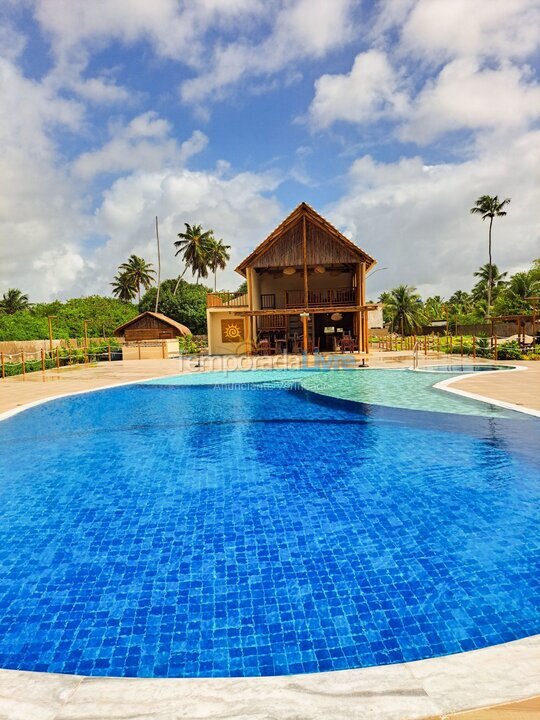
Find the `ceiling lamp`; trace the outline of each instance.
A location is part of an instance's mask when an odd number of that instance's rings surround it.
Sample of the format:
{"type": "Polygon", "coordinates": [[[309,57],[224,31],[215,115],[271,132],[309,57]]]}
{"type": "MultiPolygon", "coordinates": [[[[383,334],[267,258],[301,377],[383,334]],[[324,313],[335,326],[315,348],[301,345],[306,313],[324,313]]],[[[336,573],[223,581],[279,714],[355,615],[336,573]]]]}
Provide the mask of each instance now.
{"type": "Polygon", "coordinates": [[[293,266],[288,266],[283,269],[283,274],[286,275],[292,275],[296,273],[296,268],[292,267],[293,266]]]}
{"type": "Polygon", "coordinates": [[[336,322],[342,320],[343,317],[341,313],[337,312],[331,315],[331,320],[336,322]]]}
{"type": "Polygon", "coordinates": [[[324,274],[326,270],[324,266],[322,265],[318,265],[314,267],[315,273],[322,274],[324,274]]]}

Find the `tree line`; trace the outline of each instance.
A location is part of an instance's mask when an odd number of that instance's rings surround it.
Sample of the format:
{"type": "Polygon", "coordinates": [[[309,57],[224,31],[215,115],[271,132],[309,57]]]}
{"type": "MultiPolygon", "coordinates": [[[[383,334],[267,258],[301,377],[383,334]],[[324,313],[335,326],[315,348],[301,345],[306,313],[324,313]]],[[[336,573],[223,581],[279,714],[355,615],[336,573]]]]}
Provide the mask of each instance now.
{"type": "MultiPolygon", "coordinates": [[[[173,295],[176,295],[183,277],[189,269],[196,278],[196,285],[203,278],[207,278],[210,271],[214,276],[214,290],[217,290],[217,271],[225,269],[227,263],[230,258],[230,246],[224,244],[223,239],[216,239],[213,230],[204,230],[202,225],[185,223],[185,232],[178,233],[178,240],[173,243],[176,250],[175,256],[181,255],[184,268],[173,287],[173,295]]],[[[119,266],[117,274],[112,282],[113,294],[121,300],[132,301],[137,297],[140,305],[141,299],[141,288],[147,290],[154,284],[156,274],[152,263],[146,262],[142,257],[132,254],[127,261],[119,266]]]]}

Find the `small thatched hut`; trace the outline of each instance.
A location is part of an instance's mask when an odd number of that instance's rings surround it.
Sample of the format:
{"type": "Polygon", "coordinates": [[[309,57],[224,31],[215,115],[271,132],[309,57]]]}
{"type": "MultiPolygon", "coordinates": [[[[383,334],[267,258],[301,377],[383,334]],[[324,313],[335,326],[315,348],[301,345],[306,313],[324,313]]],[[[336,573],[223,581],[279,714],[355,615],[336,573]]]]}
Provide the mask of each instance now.
{"type": "Polygon", "coordinates": [[[191,331],[187,327],[160,313],[146,311],[133,319],[116,328],[114,332],[115,336],[123,339],[127,342],[141,342],[145,341],[174,339],[181,336],[191,335],[191,331]]]}

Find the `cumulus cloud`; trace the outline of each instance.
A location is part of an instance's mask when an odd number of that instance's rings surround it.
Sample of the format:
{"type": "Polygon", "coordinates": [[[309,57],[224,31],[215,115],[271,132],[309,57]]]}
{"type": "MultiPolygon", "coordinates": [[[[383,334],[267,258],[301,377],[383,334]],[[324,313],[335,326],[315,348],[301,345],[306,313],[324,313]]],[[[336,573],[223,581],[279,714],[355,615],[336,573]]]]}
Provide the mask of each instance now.
{"type": "Polygon", "coordinates": [[[184,101],[196,104],[221,97],[234,85],[244,79],[271,75],[285,69],[290,70],[290,65],[303,59],[319,58],[341,46],[351,38],[353,0],[334,0],[330,3],[325,0],[295,0],[280,7],[274,15],[270,32],[262,42],[244,41],[234,41],[217,47],[206,70],[181,84],[181,96],[184,101]]]}
{"type": "Polygon", "coordinates": [[[197,63],[203,37],[210,29],[224,27],[261,13],[265,7],[261,0],[193,0],[183,3],[172,0],[96,0],[92,2],[85,0],[35,0],[35,15],[42,28],[51,38],[55,55],[59,57],[70,53],[79,46],[90,47],[100,47],[114,40],[129,44],[143,40],[149,42],[157,55],[197,63]]]}
{"type": "Polygon", "coordinates": [[[538,168],[540,164],[540,131],[532,131],[518,137],[511,143],[494,151],[492,147],[480,147],[474,158],[461,162],[427,165],[420,156],[382,164],[367,156],[357,159],[350,168],[347,193],[328,210],[328,215],[388,270],[373,276],[368,292],[374,297],[383,289],[402,283],[417,285],[423,293],[449,293],[460,286],[467,290],[472,286],[472,272],[486,261],[487,241],[485,226],[468,213],[477,197],[485,193],[513,198],[507,218],[497,222],[494,231],[494,260],[501,267],[515,270],[527,267],[540,249],[540,229],[537,209],[540,205],[540,189],[538,185],[538,168]]]}
{"type": "Polygon", "coordinates": [[[408,100],[406,92],[402,90],[403,82],[391,65],[385,53],[375,49],[356,55],[350,74],[324,75],[315,82],[315,95],[309,110],[310,119],[316,128],[326,128],[334,122],[340,120],[357,123],[372,122],[381,117],[399,117],[404,115],[408,106],[408,100]]]}
{"type": "Polygon", "coordinates": [[[200,131],[195,131],[190,138],[181,144],[170,137],[171,127],[170,123],[157,115],[156,111],[149,111],[134,118],[126,125],[117,125],[112,127],[112,138],[99,149],[81,154],[76,160],[73,166],[74,173],[85,180],[103,173],[119,173],[132,170],[155,170],[165,165],[183,165],[190,157],[206,148],[208,138],[200,131]]]}
{"type": "MultiPolygon", "coordinates": [[[[537,50],[540,40],[540,6],[537,0],[495,0],[462,0],[418,0],[414,4],[409,2],[408,7],[400,6],[411,11],[406,18],[395,18],[403,22],[401,36],[402,49],[408,53],[439,61],[443,61],[459,57],[495,58],[499,59],[524,58],[537,50]]],[[[388,2],[381,9],[382,16],[388,8],[388,2]]]]}
{"type": "Polygon", "coordinates": [[[444,132],[464,129],[481,129],[520,130],[540,117],[540,86],[531,79],[530,69],[506,64],[497,69],[479,67],[477,62],[469,59],[458,59],[447,64],[436,79],[428,82],[416,98],[406,123],[399,133],[403,139],[425,144],[444,132]]]}
{"type": "Polygon", "coordinates": [[[109,240],[93,255],[94,265],[102,270],[90,280],[96,286],[106,288],[115,269],[129,254],[135,252],[153,261],[155,257],[154,216],[159,216],[162,251],[162,277],[176,277],[182,269],[174,253],[173,242],[184,228],[184,222],[201,222],[204,227],[214,229],[217,237],[222,237],[232,246],[231,259],[226,273],[220,273],[220,278],[226,287],[234,287],[241,281],[232,268],[279,222],[283,212],[277,200],[271,196],[280,181],[273,173],[260,174],[246,172],[231,175],[226,168],[218,167],[215,171],[197,172],[179,168],[152,172],[138,172],[115,181],[105,193],[103,202],[96,214],[96,227],[109,240]]]}
{"type": "Polygon", "coordinates": [[[59,273],[65,280],[73,282],[84,262],[78,239],[85,232],[86,222],[81,212],[81,201],[76,189],[65,171],[57,162],[57,151],[49,131],[58,128],[75,132],[80,128],[84,113],[80,103],[58,98],[47,84],[29,80],[8,59],[0,59],[0,91],[3,101],[0,105],[0,286],[5,287],[19,284],[35,298],[49,296],[62,289],[53,276],[56,263],[64,268],[59,273]]]}

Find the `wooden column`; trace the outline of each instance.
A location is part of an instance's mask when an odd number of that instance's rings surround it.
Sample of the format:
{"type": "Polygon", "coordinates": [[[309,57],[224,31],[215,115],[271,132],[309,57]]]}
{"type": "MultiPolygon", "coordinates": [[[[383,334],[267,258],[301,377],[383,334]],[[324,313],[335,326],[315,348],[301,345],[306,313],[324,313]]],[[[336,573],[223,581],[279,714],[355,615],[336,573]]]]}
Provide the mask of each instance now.
{"type": "Polygon", "coordinates": [[[252,337],[251,333],[252,323],[252,316],[244,316],[244,329],[246,348],[246,354],[251,355],[252,351],[252,337]]]}
{"type": "MultiPolygon", "coordinates": [[[[358,342],[358,348],[360,352],[364,352],[363,341],[363,319],[361,311],[357,311],[354,326],[354,334],[356,335],[358,342]]],[[[356,263],[356,287],[355,300],[357,306],[361,305],[361,276],[362,278],[361,262],[356,263]]]]}
{"type": "Polygon", "coordinates": [[[303,350],[304,354],[307,354],[308,348],[308,319],[310,319],[306,316],[302,316],[301,318],[303,331],[303,350]]]}
{"type": "Polygon", "coordinates": [[[307,236],[306,219],[304,215],[303,220],[302,230],[303,236],[303,270],[304,292],[304,305],[306,309],[309,304],[308,276],[307,271],[307,236]]]}
{"type": "MultiPolygon", "coordinates": [[[[366,311],[362,311],[361,316],[361,332],[362,338],[361,343],[359,340],[359,348],[362,347],[362,351],[368,353],[368,338],[367,336],[368,320],[366,311]]],[[[360,303],[363,307],[366,301],[365,296],[366,270],[366,263],[362,262],[360,265],[360,282],[359,286],[360,294],[360,303]]]]}
{"type": "MultiPolygon", "coordinates": [[[[253,316],[248,316],[244,319],[248,321],[245,324],[246,354],[250,355],[252,352],[252,338],[256,336],[256,320],[253,316]]],[[[253,280],[252,275],[253,269],[249,267],[246,270],[246,274],[248,294],[248,306],[250,311],[254,310],[253,280]]]]}

